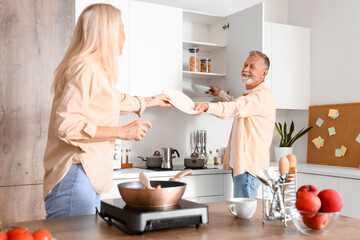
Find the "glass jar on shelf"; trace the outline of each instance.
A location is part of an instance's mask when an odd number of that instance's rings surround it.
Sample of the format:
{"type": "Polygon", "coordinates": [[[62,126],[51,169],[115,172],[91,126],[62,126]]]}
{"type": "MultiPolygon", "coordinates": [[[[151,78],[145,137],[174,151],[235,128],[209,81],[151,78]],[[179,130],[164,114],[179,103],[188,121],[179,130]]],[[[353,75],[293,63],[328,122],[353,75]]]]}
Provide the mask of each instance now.
{"type": "Polygon", "coordinates": [[[199,72],[199,61],[198,56],[199,48],[190,48],[188,49],[190,53],[189,66],[189,71],[195,72],[199,72]]]}
{"type": "Polygon", "coordinates": [[[203,72],[210,73],[211,71],[211,63],[210,65],[211,59],[207,58],[199,60],[201,61],[201,72],[203,72]]]}

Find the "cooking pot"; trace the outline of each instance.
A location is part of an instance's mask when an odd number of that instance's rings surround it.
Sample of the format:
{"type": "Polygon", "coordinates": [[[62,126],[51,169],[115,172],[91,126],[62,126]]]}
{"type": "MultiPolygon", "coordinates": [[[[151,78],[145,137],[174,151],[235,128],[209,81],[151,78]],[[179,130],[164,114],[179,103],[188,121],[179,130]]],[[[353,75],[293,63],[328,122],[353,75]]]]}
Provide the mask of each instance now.
{"type": "Polygon", "coordinates": [[[193,153],[190,158],[184,158],[184,164],[185,168],[197,169],[204,168],[207,162],[207,158],[206,158],[202,156],[198,156],[200,155],[197,153],[193,153]]]}
{"type": "Polygon", "coordinates": [[[161,167],[163,160],[161,155],[159,151],[155,151],[152,157],[146,157],[138,156],[138,158],[139,158],[146,162],[146,167],[149,168],[161,168],[161,167]]]}
{"type": "Polygon", "coordinates": [[[121,196],[127,205],[134,207],[159,207],[163,208],[175,205],[180,201],[185,191],[186,187],[186,183],[180,182],[179,183],[179,179],[186,175],[192,174],[192,170],[191,169],[180,172],[174,178],[170,178],[169,181],[150,181],[150,185],[155,189],[144,189],[144,185],[139,181],[122,183],[118,184],[118,189],[121,196]],[[161,185],[161,188],[154,188],[159,185],[161,185]]]}

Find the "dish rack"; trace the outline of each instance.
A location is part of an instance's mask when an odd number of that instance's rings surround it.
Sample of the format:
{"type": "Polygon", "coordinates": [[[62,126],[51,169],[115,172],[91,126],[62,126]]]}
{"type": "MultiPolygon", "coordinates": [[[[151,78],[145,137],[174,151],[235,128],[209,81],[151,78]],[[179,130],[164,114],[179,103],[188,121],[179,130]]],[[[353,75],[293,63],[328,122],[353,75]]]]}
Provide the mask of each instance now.
{"type": "Polygon", "coordinates": [[[279,220],[283,222],[285,227],[287,227],[287,222],[293,220],[290,214],[291,208],[295,206],[296,198],[296,188],[297,190],[296,177],[297,173],[296,170],[294,174],[289,174],[286,180],[282,182],[280,178],[276,182],[279,184],[274,184],[272,188],[262,183],[262,212],[263,216],[262,221],[264,225],[266,221],[274,221],[279,220]]]}

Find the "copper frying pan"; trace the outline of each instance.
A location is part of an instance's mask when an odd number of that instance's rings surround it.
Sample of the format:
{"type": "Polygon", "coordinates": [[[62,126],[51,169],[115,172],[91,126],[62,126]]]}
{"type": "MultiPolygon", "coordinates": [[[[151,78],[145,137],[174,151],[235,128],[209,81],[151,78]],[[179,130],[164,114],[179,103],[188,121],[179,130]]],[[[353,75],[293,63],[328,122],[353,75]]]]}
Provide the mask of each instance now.
{"type": "Polygon", "coordinates": [[[139,181],[122,183],[118,185],[119,192],[126,204],[133,207],[167,207],[172,206],[178,204],[184,193],[186,188],[186,183],[180,182],[179,181],[183,176],[192,174],[192,170],[190,169],[181,172],[177,174],[174,178],[170,178],[169,181],[150,181],[150,185],[155,189],[144,189],[144,185],[139,181]],[[155,188],[158,184],[162,185],[160,189],[155,188]]]}

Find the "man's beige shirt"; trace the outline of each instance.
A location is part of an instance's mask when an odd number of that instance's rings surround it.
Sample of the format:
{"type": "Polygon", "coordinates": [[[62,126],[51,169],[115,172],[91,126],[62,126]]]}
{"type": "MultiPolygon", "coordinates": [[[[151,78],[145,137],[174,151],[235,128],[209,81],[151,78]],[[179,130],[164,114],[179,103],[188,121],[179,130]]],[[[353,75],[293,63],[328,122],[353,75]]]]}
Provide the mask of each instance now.
{"type": "Polygon", "coordinates": [[[113,158],[115,140],[84,142],[80,142],[83,140],[88,140],[93,138],[96,132],[98,126],[117,126],[118,122],[119,114],[125,114],[133,111],[140,115],[145,108],[146,104],[142,97],[133,97],[122,93],[115,89],[110,83],[104,70],[95,62],[91,62],[82,63],[71,69],[68,69],[65,74],[66,84],[63,90],[56,90],[53,101],[50,119],[47,144],[44,156],[44,166],[45,172],[43,190],[44,199],[49,195],[51,191],[61,180],[66,174],[73,163],[81,163],[95,190],[99,195],[108,192],[112,188],[113,172],[113,158]]]}
{"type": "Polygon", "coordinates": [[[252,89],[245,95],[234,99],[223,91],[218,94],[222,102],[216,103],[209,103],[208,113],[220,118],[234,118],[234,122],[237,121],[237,128],[231,131],[228,144],[224,158],[224,169],[230,169],[230,153],[233,152],[234,165],[233,170],[234,176],[240,175],[246,171],[255,176],[259,170],[268,168],[270,160],[269,151],[273,135],[275,120],[275,103],[273,95],[265,82],[252,89]],[[234,145],[231,144],[232,135],[235,131],[234,145]],[[230,148],[234,148],[232,152],[230,148]]]}

